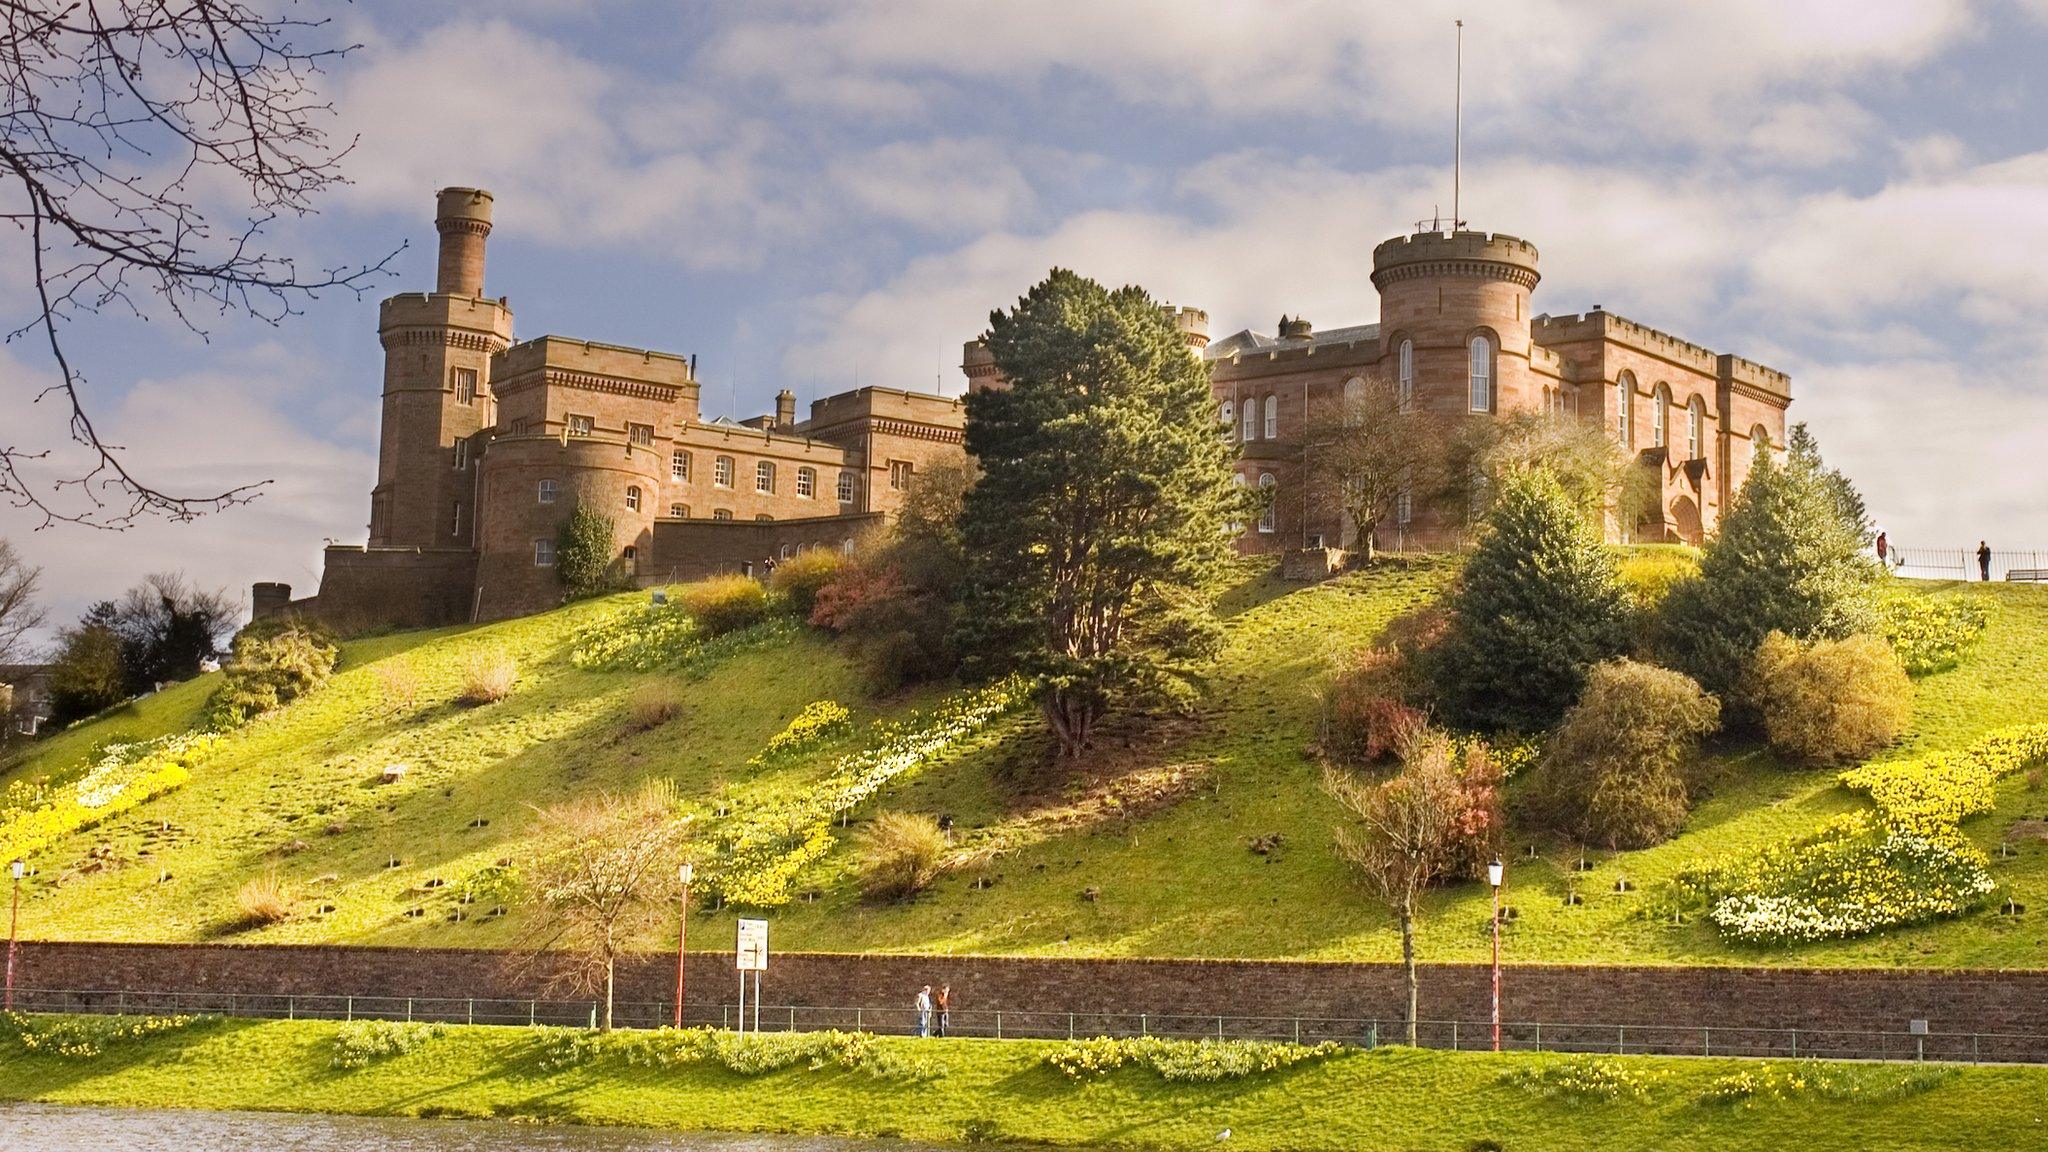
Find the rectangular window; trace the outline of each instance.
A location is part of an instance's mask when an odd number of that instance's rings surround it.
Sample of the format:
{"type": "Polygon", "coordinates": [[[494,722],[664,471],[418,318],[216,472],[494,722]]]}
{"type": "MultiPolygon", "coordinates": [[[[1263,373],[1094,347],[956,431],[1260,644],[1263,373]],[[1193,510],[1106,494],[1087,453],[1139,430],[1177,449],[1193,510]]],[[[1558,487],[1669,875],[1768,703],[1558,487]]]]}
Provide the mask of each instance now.
{"type": "Polygon", "coordinates": [[[1405,490],[1397,494],[1396,517],[1397,524],[1404,526],[1408,525],[1412,519],[1412,495],[1405,490]]]}
{"type": "Polygon", "coordinates": [[[907,490],[912,482],[913,467],[910,461],[892,460],[889,464],[889,480],[892,490],[903,491],[907,490]]]}
{"type": "Polygon", "coordinates": [[[762,494],[773,494],[775,490],[775,467],[773,463],[768,461],[758,461],[756,469],[756,492],[762,494]]]}
{"type": "Polygon", "coordinates": [[[680,450],[672,451],[671,462],[671,479],[686,483],[690,480],[690,457],[687,452],[680,450]]]}
{"type": "Polygon", "coordinates": [[[772,515],[766,514],[757,514],[754,519],[758,522],[770,522],[774,519],[772,515]]]}
{"type": "Polygon", "coordinates": [[[551,567],[554,563],[554,540],[545,538],[534,539],[533,545],[534,565],[538,567],[551,567]]]}
{"type": "Polygon", "coordinates": [[[594,434],[594,418],[587,415],[569,414],[567,418],[568,434],[572,436],[586,437],[594,434]]]}
{"type": "Polygon", "coordinates": [[[652,447],[654,438],[654,429],[652,425],[635,423],[628,423],[628,430],[629,443],[636,445],[652,447]]]}
{"type": "Polygon", "coordinates": [[[836,487],[837,498],[840,503],[853,503],[855,498],[855,478],[852,472],[841,471],[838,476],[836,487]]]}
{"type": "Polygon", "coordinates": [[[477,396],[478,374],[476,370],[465,368],[455,368],[453,372],[455,398],[458,404],[469,406],[474,405],[477,396]]]}
{"type": "Polygon", "coordinates": [[[796,494],[802,498],[810,498],[814,496],[815,490],[815,470],[808,468],[799,468],[796,478],[796,494]]]}
{"type": "Polygon", "coordinates": [[[728,456],[717,456],[714,462],[714,485],[721,488],[732,488],[734,477],[734,459],[728,456]]]}
{"type": "Polygon", "coordinates": [[[687,505],[679,504],[670,505],[669,514],[671,518],[682,519],[688,518],[689,512],[687,505]]]}
{"type": "Polygon", "coordinates": [[[713,519],[717,521],[730,521],[734,518],[730,509],[718,509],[714,511],[713,519]]]}
{"type": "Polygon", "coordinates": [[[633,511],[639,511],[641,506],[641,489],[637,486],[628,486],[625,492],[625,503],[628,510],[633,511]]]}
{"type": "Polygon", "coordinates": [[[467,439],[457,439],[453,445],[453,454],[454,468],[459,471],[467,469],[469,462],[469,443],[467,439]]]}
{"type": "Polygon", "coordinates": [[[558,482],[552,479],[543,479],[537,482],[537,503],[544,505],[550,505],[556,502],[558,491],[558,482]]]}
{"type": "Polygon", "coordinates": [[[463,524],[463,505],[457,501],[453,506],[451,530],[451,535],[457,538],[461,537],[463,524]]]}

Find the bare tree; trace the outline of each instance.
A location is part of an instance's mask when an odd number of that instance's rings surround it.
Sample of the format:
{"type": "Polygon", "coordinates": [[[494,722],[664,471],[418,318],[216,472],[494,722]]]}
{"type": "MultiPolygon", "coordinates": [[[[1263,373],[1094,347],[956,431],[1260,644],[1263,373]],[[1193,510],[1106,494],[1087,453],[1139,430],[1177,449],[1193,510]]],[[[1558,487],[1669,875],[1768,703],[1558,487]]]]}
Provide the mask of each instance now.
{"type": "Polygon", "coordinates": [[[1406,1039],[1416,1044],[1419,988],[1415,950],[1415,928],[1420,898],[1433,882],[1465,872],[1499,832],[1498,790],[1489,772],[1459,769],[1449,741],[1437,732],[1420,737],[1404,753],[1405,764],[1395,776],[1379,781],[1362,779],[1335,768],[1325,768],[1325,789],[1356,819],[1356,827],[1339,828],[1336,838],[1339,853],[1354,868],[1368,889],[1394,913],[1400,930],[1406,989],[1406,1039]]]}
{"type": "Polygon", "coordinates": [[[1358,544],[1369,563],[1376,553],[1379,525],[1395,518],[1404,493],[1416,502],[1434,499],[1443,483],[1451,439],[1451,425],[1439,414],[1420,410],[1411,402],[1404,403],[1392,381],[1370,378],[1361,389],[1351,390],[1332,411],[1309,427],[1307,457],[1311,475],[1330,490],[1356,527],[1358,544]]]}
{"type": "Polygon", "coordinates": [[[6,539],[0,537],[0,665],[20,662],[26,657],[29,635],[45,621],[44,613],[36,600],[41,570],[27,564],[6,539]]]}
{"type": "Polygon", "coordinates": [[[332,112],[313,87],[322,67],[354,47],[319,44],[328,22],[273,15],[236,0],[0,0],[0,218],[26,240],[35,291],[27,316],[0,319],[9,340],[34,334],[46,345],[58,379],[35,400],[57,399],[68,412],[69,437],[85,450],[77,474],[33,477],[26,466],[50,455],[53,445],[0,443],[0,494],[43,520],[119,528],[153,514],[179,521],[248,501],[269,481],[254,481],[212,494],[182,495],[162,491],[129,471],[119,446],[103,440],[84,401],[84,378],[65,350],[64,324],[112,308],[144,319],[161,310],[200,335],[203,313],[249,315],[276,324],[324,288],[362,292],[391,257],[371,266],[302,272],[291,257],[269,249],[267,231],[278,218],[308,214],[315,195],[342,180],[339,163],[354,141],[335,146],[322,127],[332,112]]]}
{"type": "Polygon", "coordinates": [[[1487,478],[1486,494],[1498,492],[1509,474],[1539,466],[1554,475],[1575,507],[1598,524],[1605,515],[1614,514],[1623,528],[1632,530],[1646,502],[1653,509],[1657,500],[1655,470],[1641,466],[1625,453],[1603,424],[1569,415],[1524,412],[1494,420],[1473,422],[1464,434],[1468,442],[1461,446],[1472,458],[1474,473],[1487,478]]]}
{"type": "Polygon", "coordinates": [[[612,1029],[616,962],[625,945],[662,918],[677,895],[677,865],[685,858],[688,825],[678,814],[676,794],[667,781],[656,781],[638,792],[623,796],[602,792],[539,809],[542,839],[540,854],[523,879],[530,916],[530,943],[533,955],[571,960],[557,975],[582,991],[603,993],[602,1031],[612,1029]]]}

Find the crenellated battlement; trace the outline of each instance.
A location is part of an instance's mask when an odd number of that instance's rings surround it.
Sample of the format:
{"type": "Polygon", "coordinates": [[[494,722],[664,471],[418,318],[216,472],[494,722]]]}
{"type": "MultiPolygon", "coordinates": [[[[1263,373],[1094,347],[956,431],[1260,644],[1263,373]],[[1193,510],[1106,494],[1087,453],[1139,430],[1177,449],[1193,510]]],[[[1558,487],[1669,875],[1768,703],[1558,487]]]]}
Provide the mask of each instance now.
{"type": "Polygon", "coordinates": [[[1383,290],[1387,282],[1429,276],[1473,276],[1510,281],[1531,290],[1539,280],[1537,248],[1530,242],[1507,234],[1461,231],[1450,233],[1426,232],[1392,238],[1377,245],[1373,252],[1372,282],[1383,290]]]}

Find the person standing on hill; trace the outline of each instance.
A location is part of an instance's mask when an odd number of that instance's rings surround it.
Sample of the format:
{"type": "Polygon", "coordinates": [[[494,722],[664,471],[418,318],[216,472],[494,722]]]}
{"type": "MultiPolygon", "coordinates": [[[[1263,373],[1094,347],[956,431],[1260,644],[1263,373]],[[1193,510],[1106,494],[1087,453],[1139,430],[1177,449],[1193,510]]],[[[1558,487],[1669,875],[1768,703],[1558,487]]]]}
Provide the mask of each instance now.
{"type": "Polygon", "coordinates": [[[1981,580],[1987,583],[1991,578],[1991,565],[1992,553],[1987,541],[1981,540],[1976,552],[1981,580]]]}
{"type": "Polygon", "coordinates": [[[935,999],[935,1006],[937,1014],[937,1036],[943,1038],[948,1035],[950,1022],[950,984],[940,986],[935,999]]]}
{"type": "Polygon", "coordinates": [[[1886,565],[1889,558],[1889,546],[1888,535],[1881,527],[1877,532],[1875,540],[1875,551],[1881,565],[1886,565]]]}
{"type": "Polygon", "coordinates": [[[924,985],[917,996],[915,1002],[917,1029],[916,1035],[922,1038],[929,1037],[931,1033],[933,1006],[932,986],[924,985]]]}

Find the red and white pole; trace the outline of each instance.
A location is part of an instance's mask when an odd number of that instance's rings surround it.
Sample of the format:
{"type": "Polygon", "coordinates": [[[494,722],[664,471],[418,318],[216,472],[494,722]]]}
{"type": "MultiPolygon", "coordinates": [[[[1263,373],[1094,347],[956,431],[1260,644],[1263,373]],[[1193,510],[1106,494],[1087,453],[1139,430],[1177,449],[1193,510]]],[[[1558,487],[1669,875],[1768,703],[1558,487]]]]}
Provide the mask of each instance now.
{"type": "Polygon", "coordinates": [[[16,963],[20,883],[25,871],[25,864],[18,859],[10,865],[13,892],[5,975],[4,1009],[12,1012],[14,982],[16,963]]]}
{"type": "Polygon", "coordinates": [[[682,1029],[684,1014],[686,935],[689,892],[694,872],[693,865],[685,861],[678,869],[678,878],[680,887],[679,908],[679,932],[675,987],[674,1028],[682,1029]]]}
{"type": "Polygon", "coordinates": [[[1500,951],[1500,894],[1504,879],[1504,866],[1500,860],[1496,859],[1488,865],[1488,877],[1492,891],[1492,950],[1491,1015],[1492,1049],[1496,1052],[1501,1051],[1501,974],[1500,951]]]}

